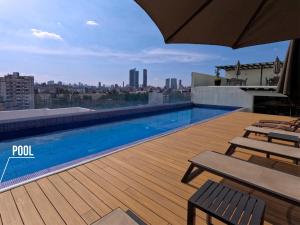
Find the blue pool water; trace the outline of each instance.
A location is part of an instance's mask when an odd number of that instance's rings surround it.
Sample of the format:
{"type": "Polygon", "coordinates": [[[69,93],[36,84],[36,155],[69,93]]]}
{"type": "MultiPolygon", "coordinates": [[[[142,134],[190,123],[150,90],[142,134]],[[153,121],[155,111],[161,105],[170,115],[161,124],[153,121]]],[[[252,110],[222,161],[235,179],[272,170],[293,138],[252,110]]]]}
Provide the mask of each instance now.
{"type": "Polygon", "coordinates": [[[231,109],[207,108],[193,107],[195,108],[185,109],[144,117],[98,125],[53,133],[13,140],[5,141],[0,143],[0,173],[1,175],[7,161],[8,157],[12,156],[12,145],[31,145],[35,159],[11,159],[4,174],[2,182],[30,174],[85,157],[98,153],[106,153],[110,150],[147,138],[167,132],[190,124],[229,112],[231,109]]]}

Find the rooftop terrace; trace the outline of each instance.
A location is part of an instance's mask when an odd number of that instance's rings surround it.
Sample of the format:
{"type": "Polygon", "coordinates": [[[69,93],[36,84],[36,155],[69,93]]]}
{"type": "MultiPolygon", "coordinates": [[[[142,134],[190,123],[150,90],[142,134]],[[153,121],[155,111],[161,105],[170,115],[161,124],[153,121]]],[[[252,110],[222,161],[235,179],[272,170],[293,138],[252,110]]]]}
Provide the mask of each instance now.
{"type": "MultiPolygon", "coordinates": [[[[0,194],[0,213],[1,217],[0,224],[9,225],[37,225],[41,224],[52,225],[79,225],[92,224],[114,209],[119,207],[124,210],[131,209],[148,224],[156,225],[171,224],[186,224],[186,214],[187,200],[208,178],[212,180],[225,183],[231,186],[258,196],[267,202],[267,207],[265,224],[300,224],[300,207],[296,207],[279,200],[208,173],[204,173],[189,184],[182,184],[180,180],[188,165],[188,159],[205,150],[214,150],[224,153],[228,145],[228,140],[243,133],[243,128],[260,119],[289,119],[291,118],[240,112],[236,112],[227,115],[154,140],[143,143],[117,153],[55,175],[50,176],[0,194]]],[[[254,156],[237,151],[234,156],[268,167],[298,176],[300,176],[300,167],[290,163],[266,158],[262,155],[257,154],[254,156]]],[[[205,224],[205,214],[198,212],[198,224],[205,224]]],[[[218,224],[213,220],[213,224],[218,224]]]]}

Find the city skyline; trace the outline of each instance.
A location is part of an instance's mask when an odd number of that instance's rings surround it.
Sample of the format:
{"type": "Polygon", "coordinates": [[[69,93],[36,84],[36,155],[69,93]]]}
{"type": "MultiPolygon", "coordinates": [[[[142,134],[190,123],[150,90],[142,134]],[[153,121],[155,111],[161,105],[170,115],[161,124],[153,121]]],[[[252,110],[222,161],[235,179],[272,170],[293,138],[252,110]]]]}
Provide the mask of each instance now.
{"type": "Polygon", "coordinates": [[[107,84],[121,83],[128,79],[128,69],[137,66],[141,68],[147,68],[150,74],[148,81],[149,85],[163,86],[165,79],[172,75],[182,80],[186,85],[190,83],[191,72],[198,72],[214,74],[214,66],[219,65],[234,64],[239,60],[243,63],[274,61],[276,56],[284,60],[288,42],[283,42],[234,50],[224,47],[201,45],[165,45],[162,36],[156,26],[144,12],[132,1],[128,0],[120,1],[114,0],[92,1],[74,0],[71,5],[69,1],[49,0],[40,1],[36,0],[30,0],[23,2],[13,0],[0,2],[0,74],[6,74],[12,71],[19,71],[23,74],[34,75],[37,82],[44,82],[50,80],[64,80],[64,82],[79,82],[83,80],[89,84],[95,84],[100,81],[107,84]],[[73,13],[65,13],[66,8],[73,13]]]}
{"type": "MultiPolygon", "coordinates": [[[[120,81],[117,83],[106,84],[101,81],[99,81],[95,83],[87,83],[83,80],[82,80],[78,82],[67,82],[63,80],[54,80],[54,79],[42,81],[35,81],[34,83],[38,84],[42,84],[44,83],[48,85],[52,85],[56,84],[61,85],[85,85],[98,87],[101,86],[105,87],[109,87],[113,85],[119,85],[120,87],[124,87],[129,86],[130,88],[130,74],[128,82],[124,81],[120,81]]],[[[165,87],[165,80],[160,84],[155,86],[155,85],[148,84],[148,70],[146,69],[142,69],[142,75],[141,79],[142,80],[138,79],[138,86],[136,87],[142,87],[142,88],[150,86],[159,87],[165,87]]],[[[26,74],[19,72],[9,72],[11,73],[4,74],[0,74],[0,78],[8,75],[17,73],[18,74],[22,76],[31,76],[35,78],[37,77],[33,74],[26,74]]],[[[133,69],[129,70],[129,75],[131,70],[136,70],[136,73],[137,71],[139,76],[139,70],[136,68],[133,69]]],[[[190,87],[190,84],[185,85],[190,87]]],[[[180,79],[178,79],[178,81],[183,81],[180,79]]],[[[176,79],[177,81],[177,78],[173,78],[176,79]]]]}

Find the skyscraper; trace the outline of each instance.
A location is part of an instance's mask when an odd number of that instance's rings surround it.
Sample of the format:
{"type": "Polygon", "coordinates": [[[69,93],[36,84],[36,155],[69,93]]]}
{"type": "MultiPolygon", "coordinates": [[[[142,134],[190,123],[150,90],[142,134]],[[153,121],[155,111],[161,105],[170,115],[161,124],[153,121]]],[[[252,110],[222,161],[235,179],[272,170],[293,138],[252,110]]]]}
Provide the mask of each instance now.
{"type": "Polygon", "coordinates": [[[177,89],[177,79],[175,78],[171,78],[171,89],[177,89]]]}
{"type": "Polygon", "coordinates": [[[5,109],[9,110],[26,109],[30,109],[34,108],[34,77],[32,76],[22,76],[17,72],[12,73],[14,74],[9,74],[5,76],[0,78],[0,97],[5,105],[5,109]]]}
{"type": "Polygon", "coordinates": [[[129,85],[130,87],[134,87],[134,81],[135,73],[136,69],[133,69],[129,70],[129,85]]]}
{"type": "Polygon", "coordinates": [[[143,86],[144,88],[147,87],[147,69],[143,69],[143,86]]]}
{"type": "Polygon", "coordinates": [[[138,88],[139,86],[139,71],[136,70],[136,68],[132,69],[129,72],[129,86],[131,87],[138,88]]]}
{"type": "Polygon", "coordinates": [[[170,87],[170,78],[167,78],[165,84],[165,88],[169,89],[170,87]]]}

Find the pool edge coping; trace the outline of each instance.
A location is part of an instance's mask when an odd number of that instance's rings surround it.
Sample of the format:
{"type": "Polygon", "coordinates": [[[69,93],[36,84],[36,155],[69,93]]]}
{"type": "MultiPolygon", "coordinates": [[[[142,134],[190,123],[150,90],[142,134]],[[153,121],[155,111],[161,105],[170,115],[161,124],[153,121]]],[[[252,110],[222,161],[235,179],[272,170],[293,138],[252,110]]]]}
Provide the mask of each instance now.
{"type": "Polygon", "coordinates": [[[189,128],[193,126],[208,122],[224,116],[226,116],[232,113],[238,112],[242,112],[246,108],[239,108],[232,111],[227,112],[223,114],[214,116],[210,118],[195,122],[175,129],[161,133],[162,134],[155,135],[148,138],[144,138],[138,141],[132,142],[128,144],[108,149],[102,153],[97,153],[68,162],[39,171],[26,175],[7,181],[7,186],[5,186],[5,182],[0,183],[0,193],[13,189],[43,178],[74,168],[113,154],[133,147],[163,137],[176,133],[189,128]],[[4,187],[2,189],[1,187],[4,183],[4,187]],[[18,181],[21,180],[19,183],[14,183],[18,181]],[[72,165],[66,165],[71,163],[72,165]],[[9,183],[13,183],[10,186],[9,183]],[[72,162],[77,162],[73,164],[72,162]],[[28,177],[30,179],[25,179],[28,177]]]}

